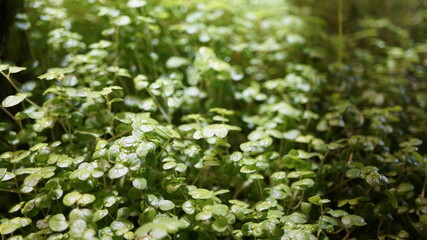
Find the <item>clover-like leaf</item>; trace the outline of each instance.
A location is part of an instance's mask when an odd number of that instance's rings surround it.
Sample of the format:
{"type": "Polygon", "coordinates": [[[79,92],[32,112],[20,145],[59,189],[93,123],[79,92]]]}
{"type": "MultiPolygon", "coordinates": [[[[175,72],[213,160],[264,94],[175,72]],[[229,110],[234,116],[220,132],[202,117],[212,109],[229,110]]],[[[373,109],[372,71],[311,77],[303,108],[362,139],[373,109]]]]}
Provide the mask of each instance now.
{"type": "Polygon", "coordinates": [[[163,211],[169,211],[175,208],[175,204],[172,201],[168,200],[160,200],[158,204],[160,209],[163,211]]]}
{"type": "Polygon", "coordinates": [[[110,179],[116,179],[121,177],[127,174],[129,170],[129,168],[119,163],[118,162],[115,166],[108,171],[108,175],[110,179]]]}
{"type": "Polygon", "coordinates": [[[213,197],[215,192],[204,189],[195,189],[190,191],[189,190],[189,194],[193,197],[191,198],[198,199],[208,199],[213,197]]]}
{"type": "Polygon", "coordinates": [[[291,184],[291,188],[299,190],[302,190],[313,186],[314,185],[314,181],[311,179],[304,179],[300,180],[291,184]]]}
{"type": "Polygon", "coordinates": [[[208,211],[201,211],[203,212],[199,212],[195,217],[196,220],[198,221],[202,221],[210,219],[212,216],[212,212],[208,211]]]}
{"type": "Polygon", "coordinates": [[[95,222],[96,222],[102,219],[108,214],[108,210],[106,209],[102,209],[95,211],[95,213],[93,215],[93,217],[92,221],[95,222]]]}
{"type": "Polygon", "coordinates": [[[188,214],[191,215],[195,213],[195,208],[193,200],[187,200],[187,201],[183,203],[181,207],[182,207],[183,211],[188,214]]]}
{"type": "Polygon", "coordinates": [[[212,227],[216,232],[223,232],[227,229],[228,223],[227,218],[223,217],[222,217],[218,219],[213,222],[212,227]]]}
{"type": "Polygon", "coordinates": [[[132,181],[132,185],[137,189],[142,190],[146,188],[147,186],[147,180],[144,178],[137,178],[132,181]]]}
{"type": "Polygon", "coordinates": [[[63,201],[64,205],[69,206],[71,206],[79,201],[79,200],[81,197],[83,195],[76,191],[74,191],[69,193],[64,196],[63,201]]]}
{"type": "Polygon", "coordinates": [[[203,207],[204,212],[205,211],[209,211],[213,213],[214,215],[219,216],[225,216],[228,212],[228,206],[223,204],[215,204],[213,205],[207,205],[203,207]]]}
{"type": "Polygon", "coordinates": [[[96,197],[94,195],[90,194],[83,194],[77,202],[79,205],[83,205],[84,206],[89,204],[95,201],[96,197]]]}
{"type": "Polygon", "coordinates": [[[52,217],[49,221],[49,227],[52,231],[57,232],[61,232],[68,228],[68,223],[64,215],[61,213],[62,214],[57,214],[53,216],[52,217]]]}
{"type": "Polygon", "coordinates": [[[44,74],[38,77],[39,79],[52,80],[54,79],[61,80],[65,77],[66,74],[71,73],[75,70],[72,68],[50,68],[52,69],[48,69],[47,73],[44,74]]]}
{"type": "Polygon", "coordinates": [[[307,240],[316,240],[317,238],[313,235],[310,233],[303,230],[293,230],[288,233],[287,233],[283,236],[286,237],[290,239],[307,240]]]}
{"type": "Polygon", "coordinates": [[[29,218],[25,217],[16,217],[14,218],[9,220],[7,219],[2,219],[2,221],[0,224],[0,234],[4,235],[13,233],[14,231],[18,229],[26,226],[30,224],[33,221],[29,218]]]}
{"type": "Polygon", "coordinates": [[[415,188],[413,184],[408,182],[406,182],[399,184],[399,186],[397,187],[397,191],[399,194],[403,194],[413,191],[415,188]]]}
{"type": "Polygon", "coordinates": [[[331,216],[336,217],[340,217],[348,215],[348,213],[346,211],[342,210],[332,210],[328,212],[331,216]]]}

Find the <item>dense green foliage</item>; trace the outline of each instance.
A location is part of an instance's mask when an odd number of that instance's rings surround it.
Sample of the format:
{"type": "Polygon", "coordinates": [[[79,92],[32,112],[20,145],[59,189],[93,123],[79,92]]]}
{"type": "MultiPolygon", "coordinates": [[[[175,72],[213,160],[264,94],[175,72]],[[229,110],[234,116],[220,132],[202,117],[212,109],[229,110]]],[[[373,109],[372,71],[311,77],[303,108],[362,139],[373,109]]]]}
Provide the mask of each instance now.
{"type": "MultiPolygon", "coordinates": [[[[1,106],[3,113],[0,125],[0,233],[3,239],[104,239],[422,239],[427,237],[427,154],[426,149],[427,117],[427,46],[426,42],[427,10],[413,1],[404,1],[417,12],[406,12],[396,0],[387,3],[391,18],[375,18],[375,11],[356,21],[357,11],[349,7],[353,2],[320,6],[313,1],[197,0],[131,0],[127,1],[99,0],[26,0],[24,12],[17,14],[16,28],[27,36],[30,58],[19,67],[4,60],[0,66],[1,83],[10,94],[4,96],[1,106]]],[[[369,8],[361,3],[359,11],[369,8]]]]}

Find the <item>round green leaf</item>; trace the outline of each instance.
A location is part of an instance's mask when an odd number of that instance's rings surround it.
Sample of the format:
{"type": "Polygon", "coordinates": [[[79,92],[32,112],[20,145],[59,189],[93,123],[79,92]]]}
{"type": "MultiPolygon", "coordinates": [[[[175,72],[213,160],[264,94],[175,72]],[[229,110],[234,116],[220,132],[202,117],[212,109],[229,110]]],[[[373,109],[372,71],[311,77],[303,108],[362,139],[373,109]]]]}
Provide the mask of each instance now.
{"type": "Polygon", "coordinates": [[[144,178],[137,178],[132,181],[132,185],[137,189],[142,190],[146,188],[147,186],[147,180],[144,178]]]}
{"type": "Polygon", "coordinates": [[[342,210],[334,210],[329,212],[328,212],[331,216],[336,217],[340,217],[348,215],[348,213],[346,211],[342,210]]]}
{"type": "Polygon", "coordinates": [[[299,190],[302,190],[313,186],[314,185],[314,181],[311,179],[303,179],[301,180],[300,180],[296,182],[292,183],[291,188],[299,190]]]}
{"type": "Polygon", "coordinates": [[[218,219],[213,222],[212,227],[215,231],[219,232],[223,232],[227,229],[228,223],[227,219],[224,217],[218,219]]]}
{"type": "Polygon", "coordinates": [[[175,208],[175,204],[172,201],[168,200],[160,200],[158,204],[160,209],[163,211],[169,211],[175,208]]]}
{"type": "Polygon", "coordinates": [[[178,163],[176,167],[175,168],[176,171],[181,172],[185,172],[187,170],[187,166],[183,163],[178,163]]]}
{"type": "Polygon", "coordinates": [[[193,203],[193,200],[189,200],[185,202],[184,202],[181,207],[182,207],[183,211],[188,214],[190,215],[195,213],[195,207],[193,203]]]}
{"type": "Polygon", "coordinates": [[[162,168],[165,170],[168,170],[174,168],[177,164],[176,162],[172,161],[170,162],[166,162],[163,166],[162,168]]]}
{"type": "Polygon", "coordinates": [[[124,228],[130,229],[129,230],[134,228],[134,224],[127,220],[123,219],[121,220],[117,220],[113,221],[110,225],[110,228],[113,230],[118,230],[124,228]]]}
{"type": "Polygon", "coordinates": [[[121,164],[116,164],[114,167],[109,170],[108,175],[110,179],[116,179],[121,177],[125,175],[126,175],[129,170],[129,169],[121,164]]]}
{"type": "Polygon", "coordinates": [[[208,211],[203,211],[199,213],[198,213],[195,218],[198,221],[202,221],[210,219],[212,216],[212,212],[208,211]]]}
{"type": "Polygon", "coordinates": [[[214,192],[204,189],[195,189],[189,192],[189,194],[193,197],[191,198],[198,199],[208,199],[213,197],[214,196],[214,192]]]}
{"type": "Polygon", "coordinates": [[[76,191],[72,191],[74,192],[69,193],[64,196],[63,201],[64,205],[69,206],[73,205],[74,204],[80,199],[82,195],[78,192],[76,191]]]}
{"type": "Polygon", "coordinates": [[[290,238],[290,239],[307,240],[316,240],[317,238],[313,235],[308,232],[301,230],[293,230],[288,233],[287,233],[283,236],[290,238]]]}
{"type": "Polygon", "coordinates": [[[399,184],[398,188],[397,186],[397,191],[399,194],[403,194],[413,191],[415,187],[414,186],[413,184],[406,182],[399,184]]]}
{"type": "Polygon", "coordinates": [[[215,204],[211,206],[211,212],[215,215],[220,216],[224,216],[228,213],[228,209],[229,210],[227,205],[221,204],[215,204]]]}
{"type": "Polygon", "coordinates": [[[98,210],[93,214],[93,218],[92,221],[95,222],[99,221],[100,220],[105,217],[108,213],[108,210],[106,209],[100,209],[102,210],[98,210]]]}
{"type": "Polygon", "coordinates": [[[131,22],[131,18],[129,16],[123,15],[124,16],[119,16],[118,18],[113,21],[114,25],[119,26],[123,26],[127,25],[131,22]]]}
{"type": "Polygon", "coordinates": [[[60,232],[63,231],[68,228],[68,224],[64,215],[62,214],[56,214],[50,219],[49,223],[49,227],[52,231],[56,232],[60,232]]]}
{"type": "Polygon", "coordinates": [[[77,201],[79,205],[87,205],[95,201],[95,199],[96,199],[94,195],[90,194],[83,194],[78,201],[77,201]]]}

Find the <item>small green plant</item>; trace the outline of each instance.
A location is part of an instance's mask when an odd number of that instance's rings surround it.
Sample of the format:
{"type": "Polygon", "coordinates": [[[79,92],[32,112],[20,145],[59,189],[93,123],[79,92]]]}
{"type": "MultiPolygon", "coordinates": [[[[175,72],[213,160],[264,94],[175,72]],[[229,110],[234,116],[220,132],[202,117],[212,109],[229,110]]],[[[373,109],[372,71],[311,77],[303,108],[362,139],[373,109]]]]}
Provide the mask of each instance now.
{"type": "MultiPolygon", "coordinates": [[[[360,21],[359,31],[346,34],[341,31],[339,52],[323,27],[322,20],[311,15],[321,10],[288,1],[204,1],[165,0],[155,1],[27,0],[26,12],[18,14],[17,27],[27,33],[33,62],[23,68],[4,61],[0,66],[3,84],[11,86],[14,92],[2,99],[1,108],[4,114],[0,123],[0,233],[3,239],[97,239],[108,240],[131,239],[367,239],[421,239],[427,235],[427,159],[425,149],[427,87],[424,83],[426,63],[425,44],[411,38],[411,33],[388,20],[368,19],[360,21]],[[34,80],[25,81],[23,73],[35,74],[34,80]],[[382,36],[382,32],[396,37],[394,41],[382,36]]],[[[421,10],[416,17],[426,17],[421,10]]]]}

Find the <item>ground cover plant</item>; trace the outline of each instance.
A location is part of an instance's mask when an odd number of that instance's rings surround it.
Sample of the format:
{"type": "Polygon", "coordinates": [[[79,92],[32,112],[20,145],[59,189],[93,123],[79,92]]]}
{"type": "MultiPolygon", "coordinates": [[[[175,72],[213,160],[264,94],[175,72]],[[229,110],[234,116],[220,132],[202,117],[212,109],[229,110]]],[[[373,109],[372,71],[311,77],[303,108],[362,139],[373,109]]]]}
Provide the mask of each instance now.
{"type": "Polygon", "coordinates": [[[273,239],[423,239],[427,237],[427,178],[426,127],[427,87],[426,80],[427,58],[426,32],[427,6],[417,1],[390,1],[384,5],[391,17],[382,17],[367,2],[339,1],[320,6],[316,1],[198,0],[128,0],[27,0],[17,14],[13,29],[29,49],[27,58],[17,65],[4,54],[0,66],[2,93],[0,131],[0,232],[2,239],[18,240],[24,239],[273,239]]]}

